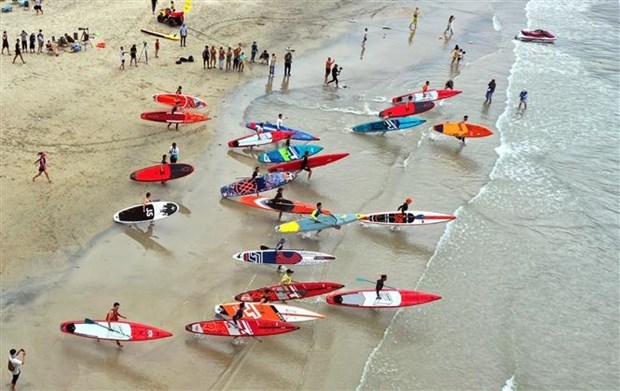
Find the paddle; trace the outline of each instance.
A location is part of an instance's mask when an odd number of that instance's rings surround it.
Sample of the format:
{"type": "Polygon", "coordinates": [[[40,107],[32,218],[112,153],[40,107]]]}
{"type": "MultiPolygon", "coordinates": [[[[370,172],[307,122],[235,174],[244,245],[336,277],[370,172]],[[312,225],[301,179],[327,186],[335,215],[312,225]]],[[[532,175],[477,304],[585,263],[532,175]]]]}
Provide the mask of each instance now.
{"type": "Polygon", "coordinates": [[[271,248],[265,245],[261,245],[260,248],[260,250],[267,250],[271,249],[271,248]]]}
{"type": "Polygon", "coordinates": [[[332,226],[336,229],[340,230],[341,228],[341,227],[338,223],[338,219],[332,214],[329,215],[335,220],[335,221],[334,225],[332,226]]]}
{"type": "MultiPolygon", "coordinates": [[[[358,277],[357,279],[356,277],[356,281],[367,282],[373,284],[377,284],[375,283],[377,282],[373,281],[358,277]]],[[[383,285],[386,287],[392,289],[398,289],[387,285],[383,285]]]]}
{"type": "Polygon", "coordinates": [[[118,333],[126,337],[131,338],[130,336],[125,334],[118,330],[115,330],[111,328],[104,326],[88,318],[85,318],[84,323],[97,325],[110,331],[118,333]]]}
{"type": "MultiPolygon", "coordinates": [[[[224,316],[220,314],[216,314],[215,317],[222,320],[227,321],[230,323],[242,333],[245,332],[232,320],[225,319],[224,316]]],[[[261,343],[263,342],[261,339],[251,334],[247,334],[251,337],[261,343]]]]}

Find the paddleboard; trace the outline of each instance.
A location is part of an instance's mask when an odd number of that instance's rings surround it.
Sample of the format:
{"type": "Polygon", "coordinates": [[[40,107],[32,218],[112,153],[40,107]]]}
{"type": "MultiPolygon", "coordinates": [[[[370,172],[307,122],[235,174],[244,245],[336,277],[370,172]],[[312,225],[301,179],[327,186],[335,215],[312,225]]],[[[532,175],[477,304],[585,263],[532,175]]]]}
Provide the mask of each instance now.
{"type": "Polygon", "coordinates": [[[463,92],[459,90],[445,90],[429,89],[425,94],[421,91],[413,92],[392,98],[392,103],[399,103],[407,101],[411,96],[414,103],[423,102],[427,102],[445,99],[450,98],[463,92]]]}
{"type": "Polygon", "coordinates": [[[283,250],[277,251],[273,249],[267,250],[256,250],[241,252],[233,255],[233,259],[243,262],[261,264],[286,265],[291,265],[302,266],[322,264],[337,259],[333,255],[311,251],[299,250],[283,250]]]}
{"type": "MultiPolygon", "coordinates": [[[[310,157],[308,160],[308,166],[311,168],[322,166],[333,163],[350,155],[347,153],[337,153],[335,154],[327,154],[316,156],[310,157]]],[[[288,172],[297,171],[301,170],[302,160],[298,160],[290,162],[281,163],[268,167],[268,172],[288,172]]]]}
{"type": "MultiPolygon", "coordinates": [[[[283,126],[278,129],[275,124],[265,122],[259,124],[263,124],[263,132],[268,132],[281,130],[286,131],[290,131],[294,132],[290,139],[305,141],[314,141],[320,139],[302,130],[287,127],[283,126]]],[[[257,131],[259,122],[251,122],[246,124],[246,127],[252,130],[257,131]]]]}
{"type": "Polygon", "coordinates": [[[446,135],[450,136],[470,138],[479,138],[491,136],[493,133],[491,130],[483,126],[469,123],[461,124],[453,122],[446,122],[441,124],[437,124],[433,126],[433,130],[446,135]]]}
{"type": "Polygon", "coordinates": [[[418,118],[404,118],[400,119],[386,119],[388,120],[374,122],[361,124],[353,127],[352,130],[356,132],[384,132],[391,131],[400,130],[417,126],[422,124],[426,122],[426,120],[418,118]]]}
{"type": "Polygon", "coordinates": [[[380,299],[377,299],[376,291],[373,289],[363,290],[340,292],[331,294],[326,297],[327,304],[335,305],[362,308],[391,308],[417,305],[427,303],[441,299],[441,296],[428,293],[409,290],[384,289],[380,291],[380,299]]]}
{"type": "Polygon", "coordinates": [[[170,106],[175,106],[182,108],[198,108],[196,109],[207,107],[207,103],[199,98],[187,95],[167,93],[163,93],[161,94],[156,94],[152,96],[153,100],[158,103],[170,106]]]}
{"type": "Polygon", "coordinates": [[[235,300],[247,302],[259,301],[265,297],[271,302],[278,301],[283,301],[307,298],[326,294],[345,287],[342,284],[330,282],[292,282],[294,283],[283,285],[273,285],[241,293],[235,296],[235,300]]]}
{"type": "Polygon", "coordinates": [[[126,341],[130,342],[137,341],[145,341],[171,337],[173,334],[167,331],[147,325],[133,322],[119,321],[109,323],[103,320],[94,320],[95,324],[88,323],[80,320],[78,321],[68,321],[60,324],[60,328],[61,332],[81,337],[105,340],[126,341]]]}
{"type": "Polygon", "coordinates": [[[293,161],[303,159],[305,153],[308,152],[309,156],[315,155],[316,154],[323,150],[323,147],[314,145],[302,145],[298,146],[293,146],[281,148],[264,153],[258,156],[258,161],[262,163],[279,163],[293,161]]]}
{"type": "Polygon", "coordinates": [[[391,107],[380,112],[379,116],[383,118],[389,118],[404,117],[425,112],[435,107],[435,102],[420,102],[418,103],[402,103],[391,107]]]}
{"type": "Polygon", "coordinates": [[[186,112],[178,112],[172,115],[170,111],[156,111],[154,112],[145,112],[140,115],[141,119],[158,122],[173,123],[193,123],[205,121],[212,119],[205,115],[196,113],[186,112]]]}
{"type": "MultiPolygon", "coordinates": [[[[262,319],[267,320],[289,322],[291,323],[309,321],[326,318],[325,316],[302,308],[282,304],[260,303],[246,303],[243,313],[242,319],[262,319]]],[[[215,310],[216,314],[225,315],[232,318],[239,308],[239,303],[228,303],[215,306],[215,310]]]]}
{"type": "Polygon", "coordinates": [[[152,202],[146,205],[135,205],[117,212],[113,217],[114,221],[118,223],[130,224],[135,223],[153,221],[169,217],[178,211],[179,207],[175,202],[157,201],[156,202],[152,202]]]}
{"type": "Polygon", "coordinates": [[[275,201],[271,198],[267,197],[261,197],[254,195],[240,197],[239,201],[245,205],[261,209],[277,212],[282,212],[300,214],[310,214],[317,208],[313,205],[304,203],[298,201],[282,199],[275,201]]]}
{"type": "Polygon", "coordinates": [[[264,133],[248,135],[228,142],[228,146],[232,148],[245,147],[251,147],[270,144],[283,140],[293,135],[293,132],[287,131],[274,131],[270,132],[264,132],[264,133]]]}
{"type": "Polygon", "coordinates": [[[257,177],[255,180],[251,178],[245,178],[228,185],[224,186],[220,189],[221,195],[224,198],[240,196],[259,193],[283,186],[292,181],[296,178],[297,174],[285,172],[286,173],[272,173],[257,177]]]}
{"type": "Polygon", "coordinates": [[[192,323],[185,326],[185,330],[193,333],[220,336],[250,337],[255,336],[266,336],[286,333],[298,330],[298,326],[288,323],[279,321],[246,319],[239,319],[236,324],[233,320],[215,320],[192,323]]]}
{"type": "Polygon", "coordinates": [[[190,174],[194,171],[194,167],[190,164],[182,163],[171,163],[169,164],[161,164],[144,168],[136,171],[130,174],[130,179],[139,182],[156,182],[172,180],[184,177],[190,174]]]}
{"type": "Polygon", "coordinates": [[[151,35],[176,41],[180,41],[180,37],[176,34],[168,34],[156,31],[144,29],[141,29],[141,32],[151,35]]]}
{"type": "Polygon", "coordinates": [[[343,225],[349,224],[363,218],[366,215],[360,214],[336,214],[334,215],[320,215],[317,221],[311,218],[294,221],[282,224],[276,227],[276,232],[283,233],[291,233],[308,232],[324,230],[326,229],[339,227],[343,225]]]}
{"type": "Polygon", "coordinates": [[[446,223],[456,218],[455,216],[442,214],[433,212],[421,211],[408,211],[404,214],[399,211],[393,211],[389,212],[380,212],[368,214],[360,220],[365,223],[395,226],[405,226],[424,225],[442,223],[446,223]]]}

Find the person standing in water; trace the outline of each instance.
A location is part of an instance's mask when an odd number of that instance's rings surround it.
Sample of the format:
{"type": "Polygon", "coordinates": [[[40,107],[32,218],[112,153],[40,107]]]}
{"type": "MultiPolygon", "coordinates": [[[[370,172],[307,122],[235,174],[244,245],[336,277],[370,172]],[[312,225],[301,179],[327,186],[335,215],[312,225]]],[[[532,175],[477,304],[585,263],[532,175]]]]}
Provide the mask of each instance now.
{"type": "MultiPolygon", "coordinates": [[[[468,117],[469,116],[465,115],[462,121],[458,123],[459,128],[464,131],[465,135],[467,131],[466,122],[468,121],[468,117]]],[[[466,144],[465,137],[464,137],[454,136],[461,141],[464,146],[466,144]]]]}
{"type": "Polygon", "coordinates": [[[289,77],[291,76],[290,71],[291,73],[292,59],[292,53],[289,51],[285,54],[284,59],[284,76],[288,76],[289,77]]]}
{"type": "Polygon", "coordinates": [[[455,16],[453,15],[452,14],[449,18],[446,30],[444,31],[444,35],[445,37],[448,33],[449,32],[451,37],[454,33],[454,31],[453,31],[455,16]]]}
{"type": "MultiPolygon", "coordinates": [[[[111,322],[116,322],[120,320],[120,318],[126,319],[127,318],[119,313],[120,304],[116,301],[113,305],[113,308],[109,310],[106,316],[105,321],[108,322],[108,328],[112,329],[111,322]]],[[[120,347],[124,347],[123,346],[120,342],[121,341],[116,340],[116,344],[120,347]]]]}
{"type": "Polygon", "coordinates": [[[342,69],[342,67],[340,67],[336,64],[334,64],[334,65],[331,72],[332,76],[332,80],[328,81],[327,84],[328,85],[333,82],[335,82],[337,87],[339,86],[339,82],[338,77],[342,69]]]}
{"type": "Polygon", "coordinates": [[[367,42],[368,30],[368,28],[365,28],[364,31],[362,43],[362,47],[364,47],[366,42],[367,42]]]}
{"type": "Polygon", "coordinates": [[[380,292],[383,288],[384,287],[384,283],[387,279],[387,275],[383,274],[379,277],[381,278],[376,281],[376,288],[375,286],[376,294],[376,300],[380,300],[381,299],[380,292]]]}
{"type": "Polygon", "coordinates": [[[426,97],[429,89],[430,83],[430,81],[426,81],[425,84],[422,89],[423,97],[426,97]]]}
{"type": "Polygon", "coordinates": [[[300,168],[300,170],[309,172],[308,173],[308,180],[310,180],[312,172],[312,170],[309,166],[308,160],[309,158],[309,152],[307,151],[305,151],[303,156],[300,168]]]}
{"type": "Polygon", "coordinates": [[[276,57],[275,53],[272,53],[271,58],[269,64],[269,77],[272,78],[274,77],[275,73],[276,57]]]}
{"type": "Polygon", "coordinates": [[[331,72],[331,70],[335,60],[331,60],[333,59],[330,57],[328,57],[328,58],[325,65],[325,71],[324,84],[327,84],[327,80],[331,72]]]}
{"type": "Polygon", "coordinates": [[[277,130],[281,130],[283,127],[283,118],[284,120],[283,114],[279,113],[276,122],[276,126],[277,130]]]}
{"type": "Polygon", "coordinates": [[[495,79],[493,79],[488,83],[488,87],[486,93],[486,97],[485,104],[491,104],[492,100],[492,96],[495,90],[496,86],[496,84],[495,79]]]}
{"type": "MultiPolygon", "coordinates": [[[[283,189],[281,186],[277,191],[275,196],[270,201],[270,203],[275,204],[277,204],[283,201],[283,189]]],[[[283,211],[280,211],[279,214],[278,221],[280,221],[283,214],[283,211]]]]}
{"type": "Polygon", "coordinates": [[[420,8],[416,7],[413,13],[413,16],[412,21],[410,24],[409,28],[413,31],[417,29],[417,26],[419,14],[419,9],[420,8]]]}
{"type": "MultiPolygon", "coordinates": [[[[277,263],[279,252],[283,250],[284,244],[287,240],[285,238],[281,238],[276,245],[275,249],[274,247],[276,261],[277,263]]],[[[277,272],[280,273],[284,272],[284,269],[286,269],[285,265],[280,264],[279,266],[278,264],[277,272]]]]}
{"type": "Polygon", "coordinates": [[[519,99],[520,99],[519,103],[518,110],[521,110],[522,104],[524,110],[527,109],[527,105],[528,93],[526,90],[522,90],[519,95],[519,99]]]}
{"type": "Polygon", "coordinates": [[[44,173],[49,183],[52,183],[47,171],[47,166],[46,155],[43,151],[38,153],[39,158],[33,163],[35,164],[39,164],[39,168],[38,169],[39,173],[32,178],[33,183],[38,176],[44,173]]]}

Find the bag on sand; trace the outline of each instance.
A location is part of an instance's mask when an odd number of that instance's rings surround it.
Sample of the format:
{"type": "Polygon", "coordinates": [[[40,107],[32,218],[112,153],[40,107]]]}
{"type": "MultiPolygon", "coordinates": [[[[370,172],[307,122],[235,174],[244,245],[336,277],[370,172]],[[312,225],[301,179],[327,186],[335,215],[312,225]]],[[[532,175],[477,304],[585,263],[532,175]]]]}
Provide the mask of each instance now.
{"type": "Polygon", "coordinates": [[[15,369],[14,365],[10,359],[8,361],[8,370],[11,372],[13,372],[15,369]]]}
{"type": "Polygon", "coordinates": [[[191,55],[187,57],[189,58],[182,57],[178,58],[180,59],[176,61],[176,64],[180,64],[184,62],[194,62],[194,59],[192,55],[191,55]]]}

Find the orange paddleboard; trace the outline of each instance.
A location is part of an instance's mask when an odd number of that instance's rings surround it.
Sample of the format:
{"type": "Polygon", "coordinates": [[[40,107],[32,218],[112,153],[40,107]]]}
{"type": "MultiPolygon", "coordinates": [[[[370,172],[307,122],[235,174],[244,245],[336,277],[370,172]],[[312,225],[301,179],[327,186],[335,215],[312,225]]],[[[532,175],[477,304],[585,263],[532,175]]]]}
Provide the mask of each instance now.
{"type": "Polygon", "coordinates": [[[441,124],[437,124],[433,126],[433,130],[446,135],[450,136],[470,138],[479,138],[491,136],[493,133],[491,130],[483,126],[469,123],[461,124],[453,122],[446,122],[441,124]]]}

